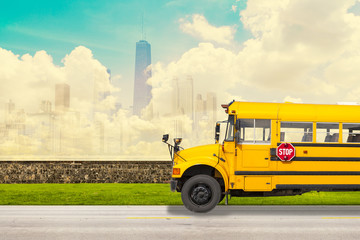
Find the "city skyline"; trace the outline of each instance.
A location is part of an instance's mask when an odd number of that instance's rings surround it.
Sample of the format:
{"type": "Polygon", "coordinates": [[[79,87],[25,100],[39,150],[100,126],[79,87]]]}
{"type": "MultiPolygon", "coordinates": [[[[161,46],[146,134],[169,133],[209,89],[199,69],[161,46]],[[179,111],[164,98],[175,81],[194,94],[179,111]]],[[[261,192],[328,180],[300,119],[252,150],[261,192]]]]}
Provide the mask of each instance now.
{"type": "MultiPolygon", "coordinates": [[[[112,120],[123,109],[117,108],[117,104],[113,105],[116,109],[111,111],[102,109],[102,104],[112,98],[114,93],[109,89],[104,87],[112,82],[110,69],[106,69],[106,76],[101,80],[94,79],[90,88],[91,95],[89,99],[92,104],[86,111],[71,103],[74,102],[71,83],[56,83],[52,86],[54,93],[54,98],[50,100],[41,98],[38,102],[38,108],[30,112],[20,108],[10,99],[4,106],[5,119],[0,124],[0,152],[2,143],[12,142],[12,146],[2,150],[3,155],[24,155],[46,156],[51,155],[61,157],[74,154],[81,155],[93,155],[100,154],[104,156],[111,155],[124,155],[127,143],[124,130],[126,127],[121,121],[112,120]],[[83,125],[81,119],[86,119],[87,124],[83,125]],[[90,123],[91,129],[88,129],[90,123]],[[85,135],[80,133],[84,131],[85,135]]],[[[207,132],[201,125],[211,128],[216,120],[216,93],[207,93],[207,99],[202,100],[200,108],[198,102],[194,101],[196,95],[201,98],[201,94],[194,92],[194,80],[190,74],[180,79],[174,77],[172,84],[172,113],[168,120],[175,124],[165,130],[171,130],[176,136],[193,137],[196,142],[207,132]]],[[[122,121],[124,117],[130,118],[132,114],[140,118],[144,117],[140,111],[151,105],[151,92],[146,81],[152,76],[148,69],[151,63],[151,50],[150,45],[147,41],[141,40],[136,44],[135,78],[133,83],[139,87],[135,89],[134,95],[148,95],[144,98],[140,98],[142,106],[137,108],[138,112],[127,112],[126,116],[120,117],[122,121]]],[[[154,120],[152,111],[150,117],[145,121],[160,120],[165,112],[157,112],[154,120]]],[[[134,98],[134,106],[136,106],[138,98],[134,98]]]]}
{"type": "MultiPolygon", "coordinates": [[[[24,155],[45,156],[52,155],[60,157],[76,154],[80,156],[85,155],[95,155],[100,154],[104,156],[111,156],[116,155],[123,156],[127,143],[124,131],[125,126],[121,123],[122,117],[119,122],[109,123],[108,121],[119,113],[114,113],[99,111],[97,99],[102,99],[104,95],[102,91],[94,90],[101,95],[94,94],[94,104],[89,110],[87,114],[81,114],[79,110],[71,106],[71,85],[62,83],[54,85],[54,100],[41,100],[38,110],[34,112],[27,112],[17,107],[15,103],[10,100],[4,105],[5,113],[4,121],[0,123],[0,151],[6,155],[24,155]],[[12,148],[1,149],[1,145],[7,142],[13,142],[12,148]],[[106,118],[98,118],[98,114],[107,114],[106,118]],[[84,126],[81,122],[86,119],[87,123],[84,126]],[[91,129],[86,130],[89,126],[88,124],[92,125],[91,129]],[[85,134],[78,134],[84,131],[85,134]]],[[[171,117],[168,119],[173,126],[165,128],[171,131],[177,136],[190,137],[195,141],[202,140],[205,131],[210,136],[212,131],[210,131],[216,120],[216,94],[207,92],[206,99],[202,100],[201,94],[193,93],[193,80],[191,76],[188,76],[184,79],[174,79],[173,92],[174,97],[172,103],[174,107],[171,117]],[[198,101],[194,102],[194,95],[197,94],[197,100],[201,100],[200,106],[198,101]]],[[[130,118],[131,114],[129,111],[125,117],[130,118]]],[[[153,121],[159,121],[159,115],[153,121]]],[[[106,92],[106,96],[111,96],[111,93],[106,92]]]]}

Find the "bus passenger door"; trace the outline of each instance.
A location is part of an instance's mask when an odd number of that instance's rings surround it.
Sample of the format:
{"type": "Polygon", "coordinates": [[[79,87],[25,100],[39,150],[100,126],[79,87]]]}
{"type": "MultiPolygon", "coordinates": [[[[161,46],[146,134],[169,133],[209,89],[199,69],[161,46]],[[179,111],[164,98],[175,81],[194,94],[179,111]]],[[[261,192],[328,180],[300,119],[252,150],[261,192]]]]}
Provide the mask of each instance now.
{"type": "Polygon", "coordinates": [[[242,156],[241,160],[241,164],[237,164],[239,168],[268,168],[270,161],[270,154],[271,132],[271,120],[265,119],[240,119],[240,141],[237,145],[240,151],[242,156]]]}
{"type": "Polygon", "coordinates": [[[238,119],[241,123],[236,125],[240,127],[237,134],[236,145],[237,157],[235,173],[238,177],[237,182],[240,189],[257,191],[270,190],[271,182],[269,185],[269,179],[264,179],[264,177],[245,176],[242,172],[255,171],[265,171],[269,170],[270,164],[271,132],[271,120],[267,119],[238,119]],[[248,188],[248,185],[254,186],[254,182],[259,182],[259,189],[248,188]]]}

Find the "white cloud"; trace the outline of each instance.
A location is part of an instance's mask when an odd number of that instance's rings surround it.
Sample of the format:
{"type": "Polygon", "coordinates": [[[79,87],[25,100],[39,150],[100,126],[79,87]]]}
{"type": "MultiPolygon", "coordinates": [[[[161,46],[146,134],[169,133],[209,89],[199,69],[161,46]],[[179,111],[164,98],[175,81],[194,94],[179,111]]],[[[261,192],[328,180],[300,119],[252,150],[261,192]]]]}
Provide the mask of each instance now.
{"type": "Polygon", "coordinates": [[[91,50],[80,45],[62,60],[63,66],[55,66],[51,56],[44,51],[38,51],[33,56],[26,54],[20,57],[7,50],[0,48],[0,80],[1,84],[0,93],[0,121],[0,128],[3,123],[12,119],[25,119],[26,131],[19,134],[14,130],[9,131],[10,138],[0,138],[0,152],[6,154],[16,153],[25,154],[48,154],[50,142],[48,138],[50,132],[57,134],[58,129],[62,129],[62,146],[66,154],[85,154],[93,152],[92,145],[97,142],[96,135],[99,131],[95,121],[103,120],[93,112],[114,110],[116,100],[112,95],[102,99],[98,96],[104,92],[113,92],[118,91],[110,83],[106,67],[93,57],[91,50]],[[52,108],[54,112],[55,88],[56,83],[67,83],[70,87],[70,112],[56,120],[56,126],[50,131],[49,117],[39,115],[40,111],[40,104],[43,100],[52,102],[52,108]],[[4,104],[10,100],[15,104],[16,109],[12,114],[5,111],[4,104]]]}
{"type": "MultiPolygon", "coordinates": [[[[249,101],[280,101],[288,100],[299,102],[334,103],[344,101],[359,101],[360,97],[358,93],[360,88],[359,70],[360,58],[360,18],[347,10],[356,2],[352,0],[327,2],[329,1],[293,0],[295,1],[282,0],[274,2],[249,0],[247,4],[247,8],[240,13],[242,23],[254,36],[245,42],[241,50],[236,52],[202,43],[197,47],[189,50],[177,61],[173,62],[166,66],[159,64],[154,64],[154,76],[152,80],[153,85],[154,105],[166,102],[167,94],[171,89],[171,80],[173,76],[182,76],[189,75],[193,76],[195,83],[195,92],[215,91],[218,95],[218,101],[222,103],[228,101],[230,96],[238,96],[238,100],[245,99],[249,101]]],[[[191,22],[182,19],[181,28],[194,35],[201,30],[195,31],[197,23],[207,20],[197,13],[191,22]]],[[[203,36],[202,41],[208,41],[203,36]]]]}
{"type": "Polygon", "coordinates": [[[289,96],[286,96],[283,101],[284,102],[298,103],[302,103],[303,101],[302,102],[301,98],[293,98],[289,96]]]}
{"type": "Polygon", "coordinates": [[[11,99],[19,104],[23,108],[34,110],[35,105],[37,109],[41,100],[46,100],[53,99],[54,86],[55,82],[62,82],[66,80],[63,71],[52,63],[52,58],[44,51],[39,51],[33,56],[26,54],[19,58],[19,56],[14,54],[10,51],[0,48],[0,62],[1,66],[0,73],[1,88],[0,89],[0,100],[2,103],[11,99]]]}
{"type": "Polygon", "coordinates": [[[293,1],[283,0],[275,2],[250,0],[247,4],[247,8],[240,13],[243,24],[255,36],[244,43],[244,49],[239,52],[239,67],[244,81],[255,88],[260,92],[268,92],[261,97],[268,100],[270,96],[270,90],[280,97],[284,97],[290,94],[301,98],[305,101],[326,102],[334,102],[346,100],[348,94],[358,82],[360,51],[360,18],[347,11],[356,3],[352,0],[344,1],[319,1],[301,0],[293,1]]]}
{"type": "Polygon", "coordinates": [[[215,91],[219,99],[229,101],[233,100],[228,98],[231,96],[227,94],[227,90],[233,88],[235,83],[239,81],[239,72],[236,66],[236,54],[223,48],[216,48],[212,43],[201,43],[198,47],[194,48],[183,54],[183,56],[177,61],[172,62],[166,66],[159,64],[154,64],[152,70],[154,76],[148,81],[153,87],[152,91],[154,111],[163,114],[172,109],[171,101],[173,86],[173,78],[185,79],[187,76],[191,76],[194,81],[194,92],[204,94],[215,91]]]}
{"type": "MultiPolygon", "coordinates": [[[[44,51],[37,51],[34,56],[25,53],[21,58],[10,51],[0,48],[0,62],[2,66],[0,73],[1,88],[0,93],[0,101],[5,102],[10,99],[17,104],[19,108],[23,108],[28,112],[34,112],[38,111],[39,105],[42,100],[48,100],[53,102],[55,97],[55,84],[60,83],[67,83],[70,85],[71,99],[76,103],[80,101],[86,102],[90,105],[93,103],[95,95],[107,91],[118,91],[109,83],[109,76],[105,68],[98,60],[94,59],[91,50],[81,46],[79,46],[62,60],[64,66],[55,66],[52,60],[52,57],[44,51]]],[[[71,104],[71,107],[76,108],[77,105],[71,104]]]]}
{"type": "Polygon", "coordinates": [[[197,14],[192,15],[192,21],[185,19],[180,19],[180,28],[183,32],[191,35],[204,41],[208,41],[217,43],[222,44],[229,44],[233,41],[235,32],[236,32],[235,28],[230,26],[223,26],[217,27],[212,25],[208,23],[207,19],[203,15],[197,14]]]}

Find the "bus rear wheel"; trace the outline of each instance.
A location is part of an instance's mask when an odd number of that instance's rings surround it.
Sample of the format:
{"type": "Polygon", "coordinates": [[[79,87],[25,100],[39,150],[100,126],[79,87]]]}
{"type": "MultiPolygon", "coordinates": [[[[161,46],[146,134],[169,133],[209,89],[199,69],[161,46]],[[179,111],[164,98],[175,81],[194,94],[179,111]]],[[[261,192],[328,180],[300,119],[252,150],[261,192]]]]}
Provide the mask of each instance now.
{"type": "Polygon", "coordinates": [[[192,177],[187,181],[185,183],[182,189],[181,194],[182,200],[185,207],[191,211],[198,212],[207,212],[213,209],[219,202],[221,195],[221,188],[219,183],[213,177],[206,175],[197,175],[192,177]]]}

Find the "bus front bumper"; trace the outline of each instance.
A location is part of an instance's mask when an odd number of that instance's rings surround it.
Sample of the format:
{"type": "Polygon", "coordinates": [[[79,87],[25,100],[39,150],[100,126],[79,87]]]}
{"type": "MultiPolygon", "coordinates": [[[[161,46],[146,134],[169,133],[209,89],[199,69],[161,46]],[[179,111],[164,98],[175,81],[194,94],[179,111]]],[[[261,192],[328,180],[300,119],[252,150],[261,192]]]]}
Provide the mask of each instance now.
{"type": "Polygon", "coordinates": [[[178,181],[174,179],[171,179],[170,182],[170,187],[172,192],[175,192],[176,191],[177,183],[178,181]]]}

